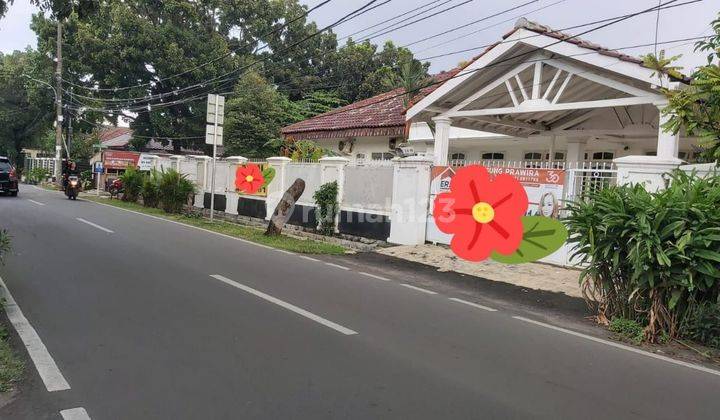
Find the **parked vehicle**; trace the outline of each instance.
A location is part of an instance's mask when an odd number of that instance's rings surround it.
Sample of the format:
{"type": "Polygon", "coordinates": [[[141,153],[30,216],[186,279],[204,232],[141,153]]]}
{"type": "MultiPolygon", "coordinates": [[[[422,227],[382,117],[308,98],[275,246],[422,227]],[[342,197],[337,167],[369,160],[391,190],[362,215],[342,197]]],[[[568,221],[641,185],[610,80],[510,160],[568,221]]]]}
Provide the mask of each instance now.
{"type": "Polygon", "coordinates": [[[19,190],[18,185],[18,181],[16,169],[12,166],[9,159],[5,157],[0,156],[0,192],[8,194],[11,196],[17,196],[19,190]]]}
{"type": "Polygon", "coordinates": [[[66,196],[71,200],[76,200],[78,194],[80,190],[80,180],[78,176],[74,175],[70,175],[68,178],[67,185],[65,189],[66,196]]]}
{"type": "Polygon", "coordinates": [[[116,197],[114,198],[118,198],[119,196],[123,191],[123,184],[121,179],[118,178],[111,181],[108,190],[109,194],[110,192],[111,198],[116,197]]]}

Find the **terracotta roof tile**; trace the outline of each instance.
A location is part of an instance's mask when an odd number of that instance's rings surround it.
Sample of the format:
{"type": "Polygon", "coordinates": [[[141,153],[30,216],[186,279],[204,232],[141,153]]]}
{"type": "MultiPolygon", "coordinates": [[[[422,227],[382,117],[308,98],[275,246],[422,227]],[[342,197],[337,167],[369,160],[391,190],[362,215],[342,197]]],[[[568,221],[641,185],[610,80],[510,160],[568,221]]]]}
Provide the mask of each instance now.
{"type": "Polygon", "coordinates": [[[364,128],[395,127],[406,125],[403,114],[404,108],[404,90],[400,88],[337,109],[291,125],[282,129],[283,135],[290,135],[298,133],[331,131],[364,128]]]}

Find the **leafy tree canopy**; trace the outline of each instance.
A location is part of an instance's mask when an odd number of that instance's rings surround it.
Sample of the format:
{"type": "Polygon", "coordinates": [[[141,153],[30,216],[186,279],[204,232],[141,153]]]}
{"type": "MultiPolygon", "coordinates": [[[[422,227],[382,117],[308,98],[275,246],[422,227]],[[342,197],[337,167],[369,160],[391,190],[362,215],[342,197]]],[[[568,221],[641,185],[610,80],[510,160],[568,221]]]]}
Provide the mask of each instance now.
{"type": "MultiPolygon", "coordinates": [[[[684,128],[688,135],[695,135],[701,138],[703,142],[703,158],[709,161],[720,161],[720,15],[711,23],[715,33],[711,37],[696,44],[696,51],[707,53],[707,64],[696,69],[691,78],[690,86],[677,90],[665,89],[670,105],[664,111],[671,117],[664,127],[676,133],[684,128]]],[[[662,53],[658,58],[650,56],[645,58],[646,65],[658,71],[662,71],[673,76],[678,76],[678,68],[671,65],[674,57],[666,59],[662,53]]]]}

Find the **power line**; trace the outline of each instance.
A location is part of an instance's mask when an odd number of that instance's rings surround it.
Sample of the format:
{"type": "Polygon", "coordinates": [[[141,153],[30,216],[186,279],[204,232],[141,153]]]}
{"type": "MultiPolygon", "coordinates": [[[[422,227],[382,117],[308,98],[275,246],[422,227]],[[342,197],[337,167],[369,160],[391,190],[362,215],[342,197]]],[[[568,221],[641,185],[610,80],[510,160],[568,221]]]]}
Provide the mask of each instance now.
{"type": "MultiPolygon", "coordinates": [[[[422,58],[418,58],[418,60],[428,60],[474,51],[492,46],[498,44],[506,43],[508,41],[500,41],[492,43],[450,52],[422,58]]],[[[553,32],[560,32],[612,21],[621,18],[627,18],[637,16],[637,14],[628,14],[599,20],[591,22],[558,29],[553,32]]],[[[704,1],[702,0],[690,0],[678,4],[668,5],[673,2],[664,3],[662,9],[668,9],[687,5],[704,1]]],[[[527,39],[539,36],[540,35],[531,35],[521,39],[527,39]]],[[[655,11],[654,7],[650,12],[655,11]]],[[[642,12],[645,13],[650,13],[648,12],[642,12]]]]}
{"type": "MultiPolygon", "coordinates": [[[[162,99],[169,96],[176,96],[181,93],[199,88],[205,89],[206,85],[217,81],[221,85],[238,78],[234,77],[227,77],[230,75],[244,69],[248,69],[259,63],[270,60],[269,56],[256,60],[249,64],[202,82],[169,92],[166,92],[137,98],[109,99],[95,98],[76,94],[76,96],[87,99],[108,102],[113,102],[118,101],[122,102],[137,101],[143,102],[155,99],[162,99]],[[226,78],[222,80],[219,79],[226,78]]],[[[277,53],[285,52],[310,39],[341,24],[350,20],[356,18],[369,11],[368,7],[371,6],[379,0],[372,0],[361,7],[344,16],[336,22],[321,29],[292,44],[279,52],[277,53]]],[[[386,3],[393,0],[389,0],[384,3],[386,3]]]]}
{"type": "Polygon", "coordinates": [[[402,46],[406,48],[410,46],[415,45],[434,38],[440,36],[445,35],[475,24],[484,21],[488,20],[501,15],[521,8],[529,5],[533,3],[536,3],[540,0],[532,0],[527,2],[513,7],[479,19],[473,21],[463,25],[438,33],[404,45],[402,46]]]}
{"type": "Polygon", "coordinates": [[[448,2],[452,0],[434,0],[430,2],[412,9],[403,13],[394,16],[378,23],[355,32],[351,34],[338,39],[338,42],[352,37],[353,36],[366,31],[372,29],[394,20],[398,19],[411,13],[424,8],[430,5],[443,1],[448,2]]]}
{"type": "MultiPolygon", "coordinates": [[[[102,99],[98,98],[96,99],[102,102],[108,102],[127,103],[131,102],[135,103],[135,101],[145,102],[160,98],[161,99],[167,96],[173,95],[177,96],[179,91],[174,92],[164,93],[161,94],[135,98],[102,99]]],[[[516,9],[522,6],[518,6],[494,14],[480,19],[475,22],[477,22],[501,15],[501,14],[509,12],[516,9]]],[[[96,98],[83,95],[75,94],[76,98],[95,100],[96,98]]],[[[444,34],[437,34],[431,37],[426,37],[424,40],[443,35],[444,34]]],[[[379,56],[382,52],[374,54],[379,56]]],[[[227,81],[219,81],[222,83],[228,82],[227,81]]],[[[533,3],[529,2],[525,4],[533,3]]]]}
{"type": "MultiPolygon", "coordinates": [[[[656,7],[653,8],[630,14],[623,15],[616,18],[606,19],[581,25],[577,25],[573,27],[579,27],[591,25],[600,22],[606,22],[612,20],[610,23],[589,30],[573,36],[569,36],[563,40],[557,41],[558,42],[562,42],[603,28],[641,14],[654,11],[656,7]]],[[[156,105],[153,107],[157,108],[161,108],[179,103],[197,100],[203,97],[205,95],[201,95],[196,97],[182,99],[178,101],[156,105]]],[[[683,3],[676,6],[685,5],[697,2],[702,0],[697,0],[683,3]]],[[[664,6],[674,3],[679,0],[673,0],[660,6],[664,6]]],[[[144,107],[130,110],[130,112],[137,111],[141,111],[144,107]]],[[[128,110],[121,109],[117,109],[113,112],[122,112],[128,110]]],[[[432,83],[422,88],[431,86],[436,83],[432,83]]],[[[534,35],[531,37],[541,36],[544,34],[539,34],[538,35],[534,35]]],[[[495,66],[501,63],[493,63],[495,66]]],[[[99,110],[104,110],[101,108],[95,108],[99,110]]],[[[518,57],[509,57],[513,59],[518,57]]],[[[530,37],[522,38],[523,40],[530,37]]],[[[407,92],[411,94],[415,92],[407,92]]],[[[152,105],[149,110],[152,110],[152,105]]]]}
{"type": "Polygon", "coordinates": [[[380,30],[372,33],[357,41],[359,42],[364,42],[378,37],[398,30],[420,22],[426,20],[430,18],[435,17],[474,1],[476,0],[466,0],[461,3],[454,5],[429,15],[414,20],[393,28],[390,28],[384,31],[380,30]]]}
{"type": "MultiPolygon", "coordinates": [[[[176,78],[194,71],[225,58],[237,52],[239,47],[216,58],[179,73],[163,78],[154,81],[127,87],[115,88],[91,88],[68,81],[63,79],[65,82],[74,86],[90,90],[99,91],[110,91],[115,92],[123,90],[127,90],[147,86],[152,86],[159,83],[176,78]]],[[[267,37],[286,28],[290,25],[307,16],[314,11],[335,0],[326,0],[321,3],[309,9],[305,12],[285,23],[283,25],[276,29],[258,37],[259,39],[267,37]]],[[[263,48],[263,49],[267,47],[267,43],[263,48]]]]}

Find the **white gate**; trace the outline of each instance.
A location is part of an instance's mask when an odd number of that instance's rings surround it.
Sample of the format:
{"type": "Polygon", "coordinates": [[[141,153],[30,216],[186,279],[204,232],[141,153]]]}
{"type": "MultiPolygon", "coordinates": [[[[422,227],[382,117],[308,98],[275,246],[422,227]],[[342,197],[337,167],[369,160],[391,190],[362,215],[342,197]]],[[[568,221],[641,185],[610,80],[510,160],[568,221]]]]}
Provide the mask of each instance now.
{"type": "MultiPolygon", "coordinates": [[[[616,185],[617,179],[617,170],[613,162],[590,162],[565,163],[549,166],[549,168],[565,170],[565,182],[563,187],[562,204],[561,209],[569,202],[587,199],[589,194],[616,185]]],[[[432,216],[434,200],[437,192],[437,188],[431,188],[428,217],[426,224],[426,241],[433,243],[449,244],[453,236],[441,232],[437,227],[432,216]]],[[[540,261],[561,266],[571,266],[575,265],[570,259],[573,249],[566,243],[562,248],[540,261]]],[[[537,162],[507,162],[501,167],[522,168],[538,168],[537,162]]],[[[442,179],[442,174],[439,179],[435,179],[434,183],[439,183],[442,179]]],[[[560,210],[560,217],[564,216],[565,210],[560,210]]]]}

